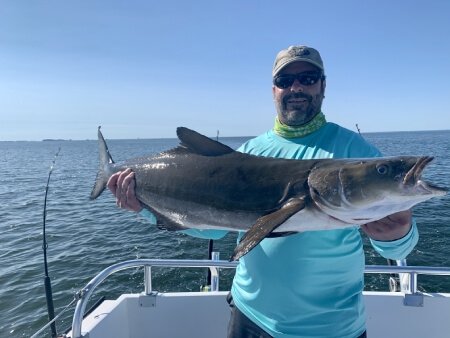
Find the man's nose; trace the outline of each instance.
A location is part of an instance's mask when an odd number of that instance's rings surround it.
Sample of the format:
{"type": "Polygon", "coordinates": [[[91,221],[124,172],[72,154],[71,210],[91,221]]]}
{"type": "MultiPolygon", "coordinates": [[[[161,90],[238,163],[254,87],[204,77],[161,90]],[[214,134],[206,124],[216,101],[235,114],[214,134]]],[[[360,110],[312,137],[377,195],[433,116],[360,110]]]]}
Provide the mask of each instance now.
{"type": "Polygon", "coordinates": [[[302,92],[304,91],[303,87],[299,81],[297,80],[299,79],[295,79],[291,87],[291,92],[302,92]]]}

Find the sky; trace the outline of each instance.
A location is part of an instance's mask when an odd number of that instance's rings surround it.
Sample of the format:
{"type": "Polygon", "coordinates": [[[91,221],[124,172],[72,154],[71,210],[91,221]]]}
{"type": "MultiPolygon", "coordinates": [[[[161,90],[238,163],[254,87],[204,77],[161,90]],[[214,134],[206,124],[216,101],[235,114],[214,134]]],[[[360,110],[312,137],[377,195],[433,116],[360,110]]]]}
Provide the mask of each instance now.
{"type": "Polygon", "coordinates": [[[221,136],[254,136],[272,128],[276,113],[272,95],[271,71],[275,56],[279,50],[295,44],[306,44],[319,50],[324,60],[327,86],[322,108],[327,120],[356,131],[356,123],[362,132],[427,130],[450,129],[450,0],[286,0],[282,1],[256,0],[145,0],[124,1],[110,0],[48,1],[0,0],[0,140],[40,140],[48,138],[75,139],[95,139],[98,125],[108,139],[155,138],[174,138],[176,126],[185,126],[214,137],[219,129],[221,136]]]}

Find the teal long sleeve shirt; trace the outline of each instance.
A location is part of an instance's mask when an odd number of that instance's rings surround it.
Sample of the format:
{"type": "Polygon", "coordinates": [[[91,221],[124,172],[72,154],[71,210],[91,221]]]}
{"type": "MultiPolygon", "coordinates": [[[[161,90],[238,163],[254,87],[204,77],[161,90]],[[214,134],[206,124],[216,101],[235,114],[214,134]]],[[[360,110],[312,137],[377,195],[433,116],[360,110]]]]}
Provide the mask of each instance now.
{"type": "MultiPolygon", "coordinates": [[[[247,317],[276,338],[291,338],[295,337],[312,338],[354,338],[365,332],[365,309],[362,297],[365,261],[361,236],[357,226],[350,228],[335,230],[305,232],[283,237],[265,239],[249,253],[240,259],[232,285],[232,293],[235,304],[247,317]]],[[[359,158],[380,156],[380,152],[357,134],[332,123],[327,123],[322,128],[302,138],[286,139],[278,136],[271,130],[245,143],[238,151],[261,156],[296,159],[331,158],[359,158]]],[[[394,259],[404,259],[418,242],[418,232],[414,222],[411,230],[404,238],[395,241],[385,242],[371,240],[373,247],[384,257],[394,259]]],[[[184,231],[193,236],[208,238],[219,238],[225,235],[225,230],[190,230],[184,231]]]]}

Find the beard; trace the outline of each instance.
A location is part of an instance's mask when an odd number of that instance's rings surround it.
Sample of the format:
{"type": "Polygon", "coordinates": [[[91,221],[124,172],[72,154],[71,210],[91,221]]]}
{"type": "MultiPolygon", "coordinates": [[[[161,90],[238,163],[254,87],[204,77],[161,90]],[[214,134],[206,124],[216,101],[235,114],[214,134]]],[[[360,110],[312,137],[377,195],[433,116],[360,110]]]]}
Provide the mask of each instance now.
{"type": "Polygon", "coordinates": [[[321,108],[323,99],[323,92],[314,96],[299,92],[301,93],[291,93],[284,96],[280,101],[276,101],[276,107],[279,120],[284,124],[291,126],[300,126],[305,124],[312,120],[317,114],[321,112],[321,108]]]}

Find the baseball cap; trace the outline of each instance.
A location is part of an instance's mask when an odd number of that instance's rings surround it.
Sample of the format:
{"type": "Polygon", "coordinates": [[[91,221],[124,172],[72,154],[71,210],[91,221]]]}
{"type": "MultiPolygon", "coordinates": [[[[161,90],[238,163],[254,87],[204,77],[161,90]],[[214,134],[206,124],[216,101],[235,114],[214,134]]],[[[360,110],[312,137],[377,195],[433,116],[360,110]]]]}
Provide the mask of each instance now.
{"type": "Polygon", "coordinates": [[[286,66],[294,62],[301,61],[310,63],[315,66],[324,71],[323,61],[322,60],[320,54],[316,49],[302,45],[297,46],[290,46],[286,49],[281,50],[277,55],[273,66],[272,75],[273,76],[277,75],[280,70],[286,66]]]}

